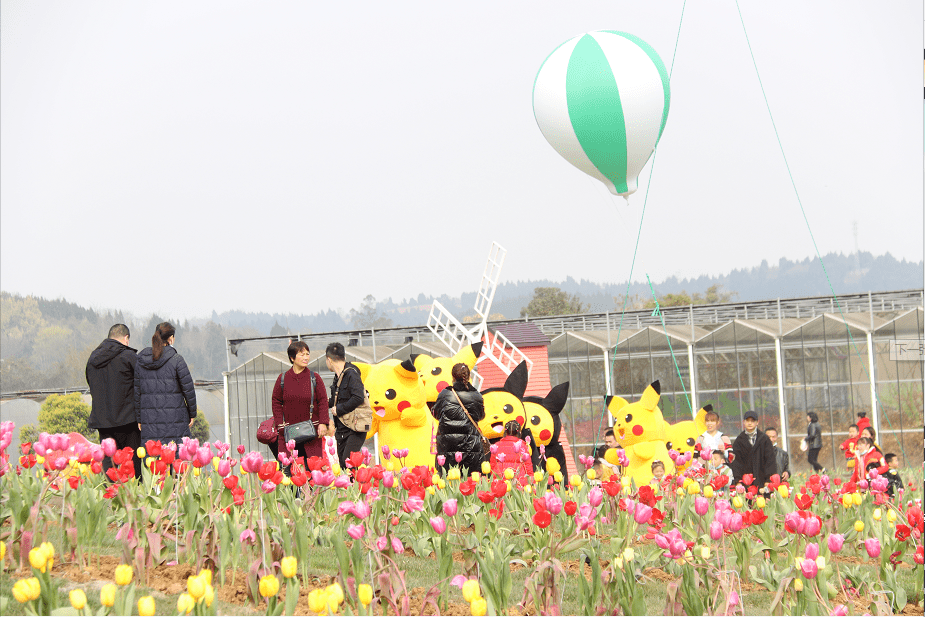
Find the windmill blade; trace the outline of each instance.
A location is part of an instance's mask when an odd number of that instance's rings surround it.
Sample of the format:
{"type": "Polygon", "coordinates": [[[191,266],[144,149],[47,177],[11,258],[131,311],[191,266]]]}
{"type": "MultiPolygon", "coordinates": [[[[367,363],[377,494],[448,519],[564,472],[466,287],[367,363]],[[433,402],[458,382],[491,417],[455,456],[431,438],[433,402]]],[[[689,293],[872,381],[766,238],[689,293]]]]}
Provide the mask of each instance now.
{"type": "Polygon", "coordinates": [[[479,325],[472,331],[477,340],[482,339],[487,333],[486,325],[497,287],[506,254],[506,250],[498,242],[493,242],[485,267],[474,307],[476,313],[480,320],[479,325]]]}
{"type": "Polygon", "coordinates": [[[455,355],[464,345],[471,344],[479,340],[461,323],[438,301],[434,299],[427,323],[427,327],[433,332],[437,339],[444,343],[449,350],[451,355],[455,355]]]}
{"type": "Polygon", "coordinates": [[[483,347],[482,354],[478,360],[477,364],[486,359],[490,360],[501,370],[509,376],[515,367],[525,360],[527,364],[528,376],[532,371],[533,361],[522,352],[500,331],[495,331],[492,336],[486,336],[486,341],[491,343],[483,347]]]}

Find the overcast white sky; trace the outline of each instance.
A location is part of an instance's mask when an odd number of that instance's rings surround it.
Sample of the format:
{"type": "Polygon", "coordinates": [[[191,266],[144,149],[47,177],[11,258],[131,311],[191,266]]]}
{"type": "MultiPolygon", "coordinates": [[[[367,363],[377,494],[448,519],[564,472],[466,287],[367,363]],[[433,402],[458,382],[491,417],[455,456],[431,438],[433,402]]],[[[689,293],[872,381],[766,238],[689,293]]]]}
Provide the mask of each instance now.
{"type": "MultiPolygon", "coordinates": [[[[4,291],[64,298],[82,305],[183,318],[231,309],[304,313],[357,306],[366,294],[392,299],[476,290],[492,239],[509,249],[501,280],[585,278],[597,282],[626,282],[652,161],[628,204],[567,163],[547,144],[533,120],[532,84],[542,60],[562,41],[588,31],[615,28],[649,41],[670,68],[681,15],[682,1],[548,2],[537,1],[413,2],[84,2],[3,0],[0,9],[0,280],[4,291]]],[[[859,249],[917,261],[923,258],[923,4],[917,0],[739,3],[766,94],[820,252],[854,252],[853,223],[857,222],[859,249]]],[[[768,116],[734,1],[697,0],[685,8],[671,84],[671,108],[656,159],[633,280],[691,277],[815,254],[768,116]]]]}

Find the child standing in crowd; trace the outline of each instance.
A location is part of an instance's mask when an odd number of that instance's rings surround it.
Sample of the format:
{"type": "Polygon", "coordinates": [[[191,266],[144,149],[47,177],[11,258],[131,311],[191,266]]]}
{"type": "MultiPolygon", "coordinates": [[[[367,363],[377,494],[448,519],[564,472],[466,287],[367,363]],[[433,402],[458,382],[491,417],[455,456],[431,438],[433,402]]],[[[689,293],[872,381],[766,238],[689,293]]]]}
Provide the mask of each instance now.
{"type": "Polygon", "coordinates": [[[660,485],[665,475],[665,468],[664,464],[660,461],[656,460],[651,465],[651,469],[653,474],[653,478],[651,483],[655,485],[660,485]]]}
{"type": "Polygon", "coordinates": [[[889,483],[887,493],[891,498],[896,496],[897,492],[904,490],[904,485],[899,474],[899,470],[901,466],[901,462],[899,456],[894,453],[888,453],[884,456],[884,460],[888,467],[886,477],[889,483]]]}
{"type": "Polygon", "coordinates": [[[708,468],[709,472],[707,476],[707,481],[712,482],[716,477],[721,475],[727,477],[726,487],[731,486],[733,479],[732,469],[728,466],[724,452],[720,450],[713,450],[708,468]]]}
{"type": "Polygon", "coordinates": [[[855,464],[855,454],[857,441],[859,437],[859,429],[857,424],[853,424],[848,427],[848,438],[840,445],[840,449],[842,450],[847,461],[847,467],[850,472],[855,464]]]}
{"type": "Polygon", "coordinates": [[[719,450],[724,452],[731,447],[731,442],[722,432],[717,429],[719,422],[719,417],[717,413],[710,411],[705,415],[705,422],[707,430],[697,438],[697,443],[701,445],[701,449],[707,449],[711,451],[715,451],[719,450]]]}
{"type": "Polygon", "coordinates": [[[528,484],[533,472],[529,446],[520,437],[521,429],[520,425],[515,419],[504,424],[505,436],[492,449],[490,464],[493,476],[503,477],[506,469],[512,469],[516,479],[521,486],[528,484]]]}

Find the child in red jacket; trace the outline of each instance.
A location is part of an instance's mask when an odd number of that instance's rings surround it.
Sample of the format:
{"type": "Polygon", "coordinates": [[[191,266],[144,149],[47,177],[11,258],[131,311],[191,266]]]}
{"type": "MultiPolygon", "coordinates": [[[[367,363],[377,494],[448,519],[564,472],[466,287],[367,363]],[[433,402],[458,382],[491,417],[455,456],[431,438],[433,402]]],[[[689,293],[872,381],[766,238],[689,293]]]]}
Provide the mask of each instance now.
{"type": "Polygon", "coordinates": [[[848,437],[840,446],[840,448],[844,453],[848,469],[851,470],[855,467],[855,454],[857,441],[859,437],[859,427],[855,424],[853,424],[848,427],[848,437]]]}
{"type": "Polygon", "coordinates": [[[868,473],[871,469],[876,469],[881,475],[887,472],[888,468],[880,451],[874,447],[873,441],[867,437],[860,437],[857,442],[856,463],[850,482],[856,483],[862,480],[869,480],[868,473]]]}
{"type": "Polygon", "coordinates": [[[506,469],[512,469],[515,477],[520,485],[524,486],[530,482],[533,472],[529,446],[519,437],[521,430],[520,424],[516,421],[509,421],[504,426],[505,436],[493,446],[490,461],[493,476],[503,477],[506,469]]]}

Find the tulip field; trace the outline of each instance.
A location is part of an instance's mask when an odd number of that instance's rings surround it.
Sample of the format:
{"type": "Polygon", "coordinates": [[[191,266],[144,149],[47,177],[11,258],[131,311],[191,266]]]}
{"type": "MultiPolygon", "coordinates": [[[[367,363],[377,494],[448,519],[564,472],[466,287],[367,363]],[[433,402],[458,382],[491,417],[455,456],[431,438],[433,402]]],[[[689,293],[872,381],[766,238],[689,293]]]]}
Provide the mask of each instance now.
{"type": "Polygon", "coordinates": [[[703,458],[687,456],[678,473],[653,486],[597,479],[589,459],[581,457],[583,473],[564,478],[554,462],[525,485],[486,470],[466,478],[453,469],[443,477],[424,467],[408,468],[402,463],[407,452],[356,453],[342,470],[327,457],[292,461],[290,474],[258,453],[222,443],[145,444],[138,452],[145,466],[142,479],[133,479],[132,452],[111,443],[70,446],[67,435],[43,435],[35,442],[12,446],[12,422],[0,426],[0,613],[89,615],[332,614],[614,615],[619,614],[923,614],[922,470],[905,473],[906,490],[889,499],[886,480],[878,477],[853,485],[830,475],[799,476],[789,484],[774,478],[766,494],[748,484],[730,488],[722,476],[708,482],[703,458]]]}

